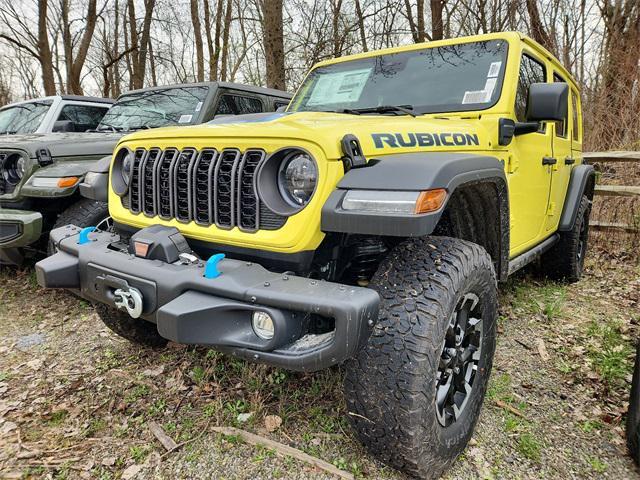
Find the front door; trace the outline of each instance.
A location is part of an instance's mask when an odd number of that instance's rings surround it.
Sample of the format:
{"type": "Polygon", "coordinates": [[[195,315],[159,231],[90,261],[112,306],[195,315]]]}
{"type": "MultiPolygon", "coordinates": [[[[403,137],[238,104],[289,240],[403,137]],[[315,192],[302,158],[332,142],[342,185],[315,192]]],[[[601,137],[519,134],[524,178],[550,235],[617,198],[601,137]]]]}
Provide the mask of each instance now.
{"type": "MultiPolygon", "coordinates": [[[[538,132],[514,137],[511,145],[512,151],[507,168],[511,209],[511,257],[518,255],[540,241],[544,236],[551,180],[551,169],[543,164],[544,159],[552,157],[553,149],[552,137],[553,130],[549,124],[543,123],[538,132]]],[[[546,69],[544,63],[536,59],[533,53],[523,53],[521,61],[515,108],[517,121],[522,122],[526,121],[527,98],[531,83],[546,82],[546,69]]]]}
{"type": "MultiPolygon", "coordinates": [[[[553,164],[548,166],[551,174],[551,187],[545,225],[545,232],[551,232],[557,229],[564,205],[564,201],[570,178],[572,168],[575,160],[572,154],[572,146],[573,128],[572,115],[570,115],[571,103],[569,98],[569,105],[564,120],[551,123],[549,125],[553,131],[552,139],[553,149],[553,154],[550,160],[553,164]]],[[[554,82],[567,83],[558,73],[554,73],[553,78],[554,82]]]]}

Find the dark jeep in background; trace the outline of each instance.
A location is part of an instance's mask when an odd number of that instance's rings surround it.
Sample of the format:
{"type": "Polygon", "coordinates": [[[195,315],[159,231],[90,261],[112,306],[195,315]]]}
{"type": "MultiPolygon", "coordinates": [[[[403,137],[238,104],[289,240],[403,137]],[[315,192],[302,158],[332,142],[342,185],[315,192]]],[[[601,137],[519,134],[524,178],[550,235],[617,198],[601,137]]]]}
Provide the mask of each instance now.
{"type": "Polygon", "coordinates": [[[100,159],[110,155],[121,137],[133,131],[172,125],[193,125],[210,121],[215,117],[273,111],[288,104],[291,95],[283,91],[223,82],[199,83],[149,88],[128,92],[119,97],[94,130],[83,133],[74,132],[76,125],[71,121],[64,126],[67,133],[0,136],[0,264],[20,264],[26,252],[46,251],[49,231],[56,226],[72,223],[83,226],[104,224],[109,218],[107,203],[95,199],[81,198],[79,185],[100,159]]]}

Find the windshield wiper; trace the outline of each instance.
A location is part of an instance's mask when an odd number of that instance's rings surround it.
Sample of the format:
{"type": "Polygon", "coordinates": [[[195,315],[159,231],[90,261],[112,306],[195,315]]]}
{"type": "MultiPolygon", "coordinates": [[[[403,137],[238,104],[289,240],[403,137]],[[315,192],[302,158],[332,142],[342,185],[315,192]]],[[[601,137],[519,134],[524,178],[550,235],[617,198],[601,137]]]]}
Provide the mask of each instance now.
{"type": "Polygon", "coordinates": [[[17,131],[5,130],[6,131],[1,131],[0,134],[4,135],[5,134],[9,135],[11,134],[15,134],[19,133],[17,131]]]}
{"type": "Polygon", "coordinates": [[[378,113],[401,112],[412,116],[417,118],[417,114],[413,112],[413,106],[409,105],[400,105],[396,106],[392,105],[382,105],[382,106],[362,108],[346,109],[339,110],[338,113],[357,114],[378,113]]]}

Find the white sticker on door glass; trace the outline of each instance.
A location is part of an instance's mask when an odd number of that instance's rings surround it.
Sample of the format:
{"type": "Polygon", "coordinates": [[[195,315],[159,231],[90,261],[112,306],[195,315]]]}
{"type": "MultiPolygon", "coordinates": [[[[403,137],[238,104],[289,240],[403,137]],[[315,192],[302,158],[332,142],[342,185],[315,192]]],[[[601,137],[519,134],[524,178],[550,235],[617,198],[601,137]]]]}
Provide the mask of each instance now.
{"type": "Polygon", "coordinates": [[[487,77],[497,77],[499,74],[502,63],[503,62],[499,61],[497,62],[493,62],[490,64],[489,71],[487,75],[487,77]]]}
{"type": "Polygon", "coordinates": [[[316,105],[330,103],[345,103],[357,101],[360,97],[372,69],[368,68],[343,72],[339,72],[321,75],[316,83],[307,102],[308,105],[316,105]]]}
{"type": "Polygon", "coordinates": [[[190,123],[192,120],[192,115],[181,115],[179,118],[178,123],[190,123]]]}

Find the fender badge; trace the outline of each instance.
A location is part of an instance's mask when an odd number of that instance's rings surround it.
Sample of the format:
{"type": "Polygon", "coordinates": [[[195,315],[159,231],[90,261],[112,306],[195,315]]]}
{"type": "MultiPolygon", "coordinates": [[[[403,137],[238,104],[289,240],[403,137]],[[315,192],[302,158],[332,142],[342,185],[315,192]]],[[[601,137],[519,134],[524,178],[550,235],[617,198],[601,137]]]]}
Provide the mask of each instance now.
{"type": "Polygon", "coordinates": [[[208,279],[212,279],[216,278],[222,274],[218,269],[218,264],[221,260],[225,258],[225,254],[219,253],[221,254],[216,254],[211,256],[207,261],[205,265],[204,277],[208,279]]]}
{"type": "Polygon", "coordinates": [[[96,230],[96,226],[89,226],[91,227],[86,227],[81,229],[79,233],[79,236],[77,244],[79,245],[83,245],[92,241],[89,238],[89,234],[96,230]]]}

